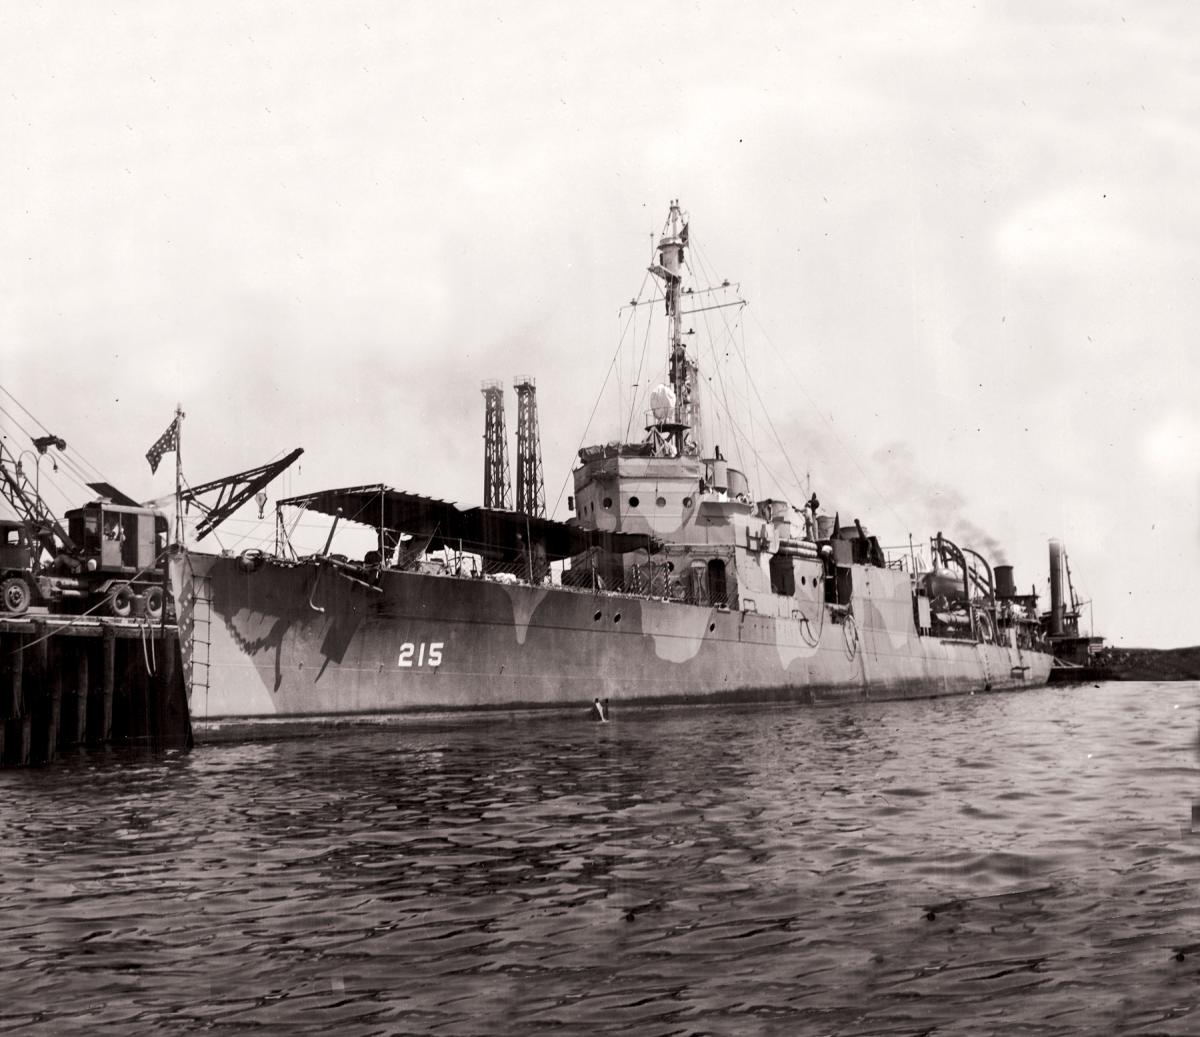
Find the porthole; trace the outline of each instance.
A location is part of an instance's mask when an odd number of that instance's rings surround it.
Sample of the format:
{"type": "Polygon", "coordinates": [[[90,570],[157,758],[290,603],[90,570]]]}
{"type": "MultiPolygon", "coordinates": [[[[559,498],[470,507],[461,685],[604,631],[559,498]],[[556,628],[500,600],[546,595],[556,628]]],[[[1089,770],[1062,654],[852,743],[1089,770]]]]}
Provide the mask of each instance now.
{"type": "Polygon", "coordinates": [[[631,496],[629,499],[629,506],[632,508],[637,508],[640,502],[638,496],[631,496]]]}
{"type": "Polygon", "coordinates": [[[715,623],[711,621],[708,627],[709,632],[714,632],[715,630],[715,623]]]}
{"type": "Polygon", "coordinates": [[[609,497],[605,497],[602,502],[603,509],[611,509],[612,503],[612,499],[609,497]]]}
{"type": "Polygon", "coordinates": [[[801,582],[802,586],[806,585],[807,581],[806,576],[802,575],[801,580],[801,582]]]}
{"type": "Polygon", "coordinates": [[[666,567],[668,572],[674,572],[675,566],[673,561],[668,560],[666,563],[666,567]]]}
{"type": "Polygon", "coordinates": [[[660,495],[656,500],[656,506],[660,508],[665,507],[666,503],[666,499],[660,495]]]}
{"type": "Polygon", "coordinates": [[[613,615],[613,621],[615,624],[619,624],[623,615],[619,611],[613,615]]]}
{"type": "Polygon", "coordinates": [[[597,623],[602,617],[602,611],[598,610],[594,612],[593,618],[597,623]]]}
{"type": "Polygon", "coordinates": [[[691,496],[685,496],[682,501],[684,508],[690,508],[693,502],[691,496]]]}

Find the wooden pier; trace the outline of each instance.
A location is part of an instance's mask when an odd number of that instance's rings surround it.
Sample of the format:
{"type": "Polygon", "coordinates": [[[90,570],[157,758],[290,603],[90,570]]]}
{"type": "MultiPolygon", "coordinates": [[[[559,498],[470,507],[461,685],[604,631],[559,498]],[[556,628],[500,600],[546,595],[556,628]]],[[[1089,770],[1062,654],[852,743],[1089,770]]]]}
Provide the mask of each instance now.
{"type": "Polygon", "coordinates": [[[61,753],[85,747],[125,745],[158,749],[191,747],[191,734],[177,628],[172,624],[152,623],[146,619],[59,615],[33,609],[19,617],[0,617],[0,767],[52,763],[61,753]]]}

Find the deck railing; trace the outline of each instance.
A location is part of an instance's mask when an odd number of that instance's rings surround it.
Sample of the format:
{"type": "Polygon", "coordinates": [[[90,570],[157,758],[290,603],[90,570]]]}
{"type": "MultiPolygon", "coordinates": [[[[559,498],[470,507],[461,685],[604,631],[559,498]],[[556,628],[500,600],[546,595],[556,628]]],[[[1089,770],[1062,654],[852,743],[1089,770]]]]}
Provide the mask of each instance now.
{"type": "Polygon", "coordinates": [[[373,562],[355,561],[338,554],[304,556],[289,564],[316,562],[329,565],[343,575],[359,583],[377,586],[383,572],[409,572],[440,577],[530,586],[547,586],[572,592],[660,600],[727,608],[731,603],[727,596],[714,597],[686,573],[680,574],[667,564],[653,563],[632,566],[625,572],[603,571],[599,568],[565,568],[560,564],[522,557],[512,560],[486,560],[476,555],[448,553],[442,557],[425,555],[399,556],[396,564],[385,567],[373,562]]]}

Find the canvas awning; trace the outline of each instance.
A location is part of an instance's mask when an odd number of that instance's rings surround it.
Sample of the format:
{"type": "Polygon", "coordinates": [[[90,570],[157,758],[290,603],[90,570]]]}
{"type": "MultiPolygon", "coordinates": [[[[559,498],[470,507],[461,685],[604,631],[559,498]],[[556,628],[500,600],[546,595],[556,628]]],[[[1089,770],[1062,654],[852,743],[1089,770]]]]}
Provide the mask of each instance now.
{"type": "Polygon", "coordinates": [[[512,511],[479,507],[463,508],[454,503],[377,484],[320,491],[277,501],[278,506],[293,506],[359,523],[392,535],[404,533],[428,542],[427,551],[447,547],[495,558],[513,557],[524,542],[543,545],[549,560],[569,558],[593,547],[616,553],[657,549],[662,546],[646,535],[592,530],[512,511]]]}

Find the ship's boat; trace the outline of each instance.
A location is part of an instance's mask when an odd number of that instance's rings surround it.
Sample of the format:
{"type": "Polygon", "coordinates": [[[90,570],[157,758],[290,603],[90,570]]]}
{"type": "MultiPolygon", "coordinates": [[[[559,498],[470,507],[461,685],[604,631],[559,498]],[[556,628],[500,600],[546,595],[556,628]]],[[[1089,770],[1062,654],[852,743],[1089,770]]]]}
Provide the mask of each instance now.
{"type": "Polygon", "coordinates": [[[515,510],[485,486],[489,507],[468,508],[380,484],[325,490],[277,501],[277,512],[318,516],[331,527],[325,550],[305,557],[291,550],[282,517],[274,551],[238,555],[178,552],[171,565],[193,721],[201,737],[243,718],[308,719],[437,711],[589,706],[599,699],[613,704],[771,700],[813,704],[946,695],[1037,686],[1047,680],[1053,658],[1039,626],[1035,597],[1016,594],[1012,571],[936,534],[927,565],[914,550],[888,553],[863,525],[823,513],[815,494],[801,504],[754,499],[747,476],[704,440],[699,401],[699,366],[686,341],[681,318],[706,304],[684,281],[689,244],[686,217],[673,203],[651,265],[667,320],[667,381],[650,392],[644,436],[580,449],[568,522],[545,519],[537,494],[526,494],[515,510]],[[330,552],[339,522],[371,528],[374,547],[357,559],[330,552]]]}

